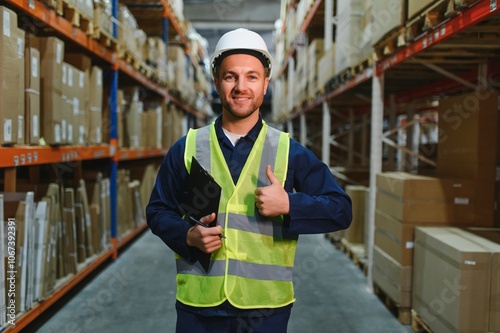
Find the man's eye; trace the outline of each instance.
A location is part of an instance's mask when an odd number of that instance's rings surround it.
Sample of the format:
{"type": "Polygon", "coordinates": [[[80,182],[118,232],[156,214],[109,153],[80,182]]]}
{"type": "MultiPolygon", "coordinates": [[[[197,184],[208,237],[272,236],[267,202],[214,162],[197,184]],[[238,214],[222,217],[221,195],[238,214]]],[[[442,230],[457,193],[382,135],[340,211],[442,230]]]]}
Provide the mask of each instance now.
{"type": "Polygon", "coordinates": [[[227,75],[225,78],[226,81],[230,81],[234,80],[234,76],[232,75],[227,75]]]}

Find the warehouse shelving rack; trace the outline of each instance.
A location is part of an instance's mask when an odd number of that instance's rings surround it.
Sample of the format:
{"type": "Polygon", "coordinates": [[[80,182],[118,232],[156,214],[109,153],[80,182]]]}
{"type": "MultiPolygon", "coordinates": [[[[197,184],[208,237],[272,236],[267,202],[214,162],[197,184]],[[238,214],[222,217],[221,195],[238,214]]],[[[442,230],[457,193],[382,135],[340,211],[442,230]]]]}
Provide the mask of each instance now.
{"type": "MultiPolygon", "coordinates": [[[[119,250],[128,244],[147,228],[145,221],[135,229],[124,235],[117,236],[116,212],[117,208],[117,171],[119,162],[149,159],[162,159],[168,151],[168,147],[162,148],[128,149],[118,148],[117,139],[117,95],[119,74],[131,80],[155,95],[158,100],[175,104],[194,119],[205,121],[206,115],[190,106],[176,96],[171,95],[167,87],[161,86],[144,75],[124,60],[119,58],[116,48],[117,27],[114,22],[114,43],[94,39],[92,36],[74,25],[40,0],[6,0],[5,4],[28,20],[23,22],[28,26],[49,28],[54,34],[73,46],[82,50],[98,61],[108,66],[111,79],[110,98],[110,143],[94,146],[59,146],[55,147],[43,146],[0,147],[0,167],[3,171],[5,192],[16,192],[17,172],[18,167],[35,167],[40,165],[103,160],[110,162],[111,202],[111,246],[106,250],[88,259],[86,263],[80,264],[78,274],[67,277],[51,295],[38,303],[31,309],[16,319],[16,326],[5,326],[0,331],[7,333],[19,332],[27,326],[106,262],[117,258],[119,250]]],[[[159,1],[161,25],[156,17],[148,17],[149,24],[162,27],[160,33],[155,32],[151,35],[160,35],[167,44],[171,40],[179,39],[186,51],[187,56],[196,66],[203,59],[202,55],[195,57],[189,54],[189,42],[184,30],[171,8],[168,0],[159,1]]],[[[129,5],[135,8],[141,7],[138,13],[147,9],[139,0],[129,0],[129,5]]],[[[113,15],[116,23],[118,0],[112,0],[113,15]]],[[[81,174],[82,162],[75,166],[76,173],[81,174]]]]}
{"type": "MultiPolygon", "coordinates": [[[[370,147],[363,147],[363,152],[368,155],[361,156],[364,163],[369,161],[367,185],[370,189],[368,205],[369,219],[368,240],[368,282],[373,289],[372,268],[372,253],[374,237],[374,229],[376,174],[383,170],[383,144],[391,132],[384,133],[384,119],[394,129],[396,114],[411,114],[435,109],[434,102],[441,97],[487,85],[489,79],[499,80],[500,67],[495,61],[500,55],[500,38],[497,33],[500,29],[500,7],[496,0],[478,0],[468,7],[456,12],[451,17],[446,17],[437,25],[419,35],[405,45],[375,62],[372,66],[365,69],[320,94],[314,99],[291,111],[284,121],[291,134],[298,125],[293,123],[299,118],[300,140],[304,145],[312,141],[308,136],[308,125],[322,123],[322,128],[310,132],[322,132],[321,155],[324,162],[331,165],[330,152],[335,136],[332,132],[332,114],[339,123],[347,122],[352,130],[356,127],[354,116],[362,117],[364,124],[362,135],[370,137],[370,147]],[[370,130],[368,135],[368,122],[370,130]]],[[[334,23],[333,12],[333,0],[325,0],[323,5],[326,9],[324,15],[314,11],[319,7],[316,1],[304,23],[323,21],[325,26],[324,39],[331,40],[334,23]]],[[[287,52],[287,57],[279,71],[280,76],[287,72],[289,77],[293,77],[293,56],[295,51],[293,47],[287,52]]],[[[350,169],[343,166],[331,166],[333,173],[341,179],[353,183],[357,183],[338,170],[350,169]]],[[[347,161],[353,162],[353,154],[357,154],[349,139],[349,145],[345,149],[349,155],[347,161]]],[[[351,140],[354,132],[350,130],[346,134],[351,140]]],[[[300,32],[306,32],[308,27],[303,25],[300,32]]],[[[290,9],[296,4],[292,1],[290,9]]]]}

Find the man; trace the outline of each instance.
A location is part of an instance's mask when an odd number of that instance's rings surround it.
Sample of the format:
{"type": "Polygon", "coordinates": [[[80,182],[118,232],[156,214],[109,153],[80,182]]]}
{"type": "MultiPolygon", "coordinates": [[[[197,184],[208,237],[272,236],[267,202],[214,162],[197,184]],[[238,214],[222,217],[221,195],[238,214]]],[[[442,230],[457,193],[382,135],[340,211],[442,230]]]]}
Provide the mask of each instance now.
{"type": "Polygon", "coordinates": [[[278,333],[286,332],[294,296],[292,278],[292,271],[298,234],[329,232],[347,228],[351,220],[351,201],[335,180],[328,167],[311,152],[282,132],[268,126],[262,119],[259,113],[272,71],[272,59],[261,36],[247,29],[236,29],[222,36],[211,59],[212,76],[222,104],[222,115],[211,124],[196,130],[192,130],[172,146],[162,164],[147,209],[148,224],[154,234],[158,235],[177,255],[177,333],[226,332],[278,333]],[[208,228],[186,223],[182,199],[185,195],[193,155],[222,188],[219,210],[200,219],[207,226],[215,220],[217,214],[216,226],[208,228]],[[206,272],[197,260],[196,250],[211,254],[210,268],[206,272]]]}

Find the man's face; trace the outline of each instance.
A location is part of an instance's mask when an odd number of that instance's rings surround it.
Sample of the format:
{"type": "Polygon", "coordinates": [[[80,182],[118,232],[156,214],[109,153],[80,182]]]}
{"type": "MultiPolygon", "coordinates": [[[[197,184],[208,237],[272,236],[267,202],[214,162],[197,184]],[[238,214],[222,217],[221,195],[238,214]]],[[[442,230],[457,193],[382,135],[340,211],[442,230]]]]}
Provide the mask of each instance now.
{"type": "Polygon", "coordinates": [[[249,117],[256,111],[258,111],[263,102],[264,95],[265,95],[269,80],[266,76],[264,67],[260,61],[255,57],[247,54],[235,54],[228,56],[222,60],[218,71],[214,80],[216,88],[221,100],[223,111],[234,119],[243,119],[249,117]]]}

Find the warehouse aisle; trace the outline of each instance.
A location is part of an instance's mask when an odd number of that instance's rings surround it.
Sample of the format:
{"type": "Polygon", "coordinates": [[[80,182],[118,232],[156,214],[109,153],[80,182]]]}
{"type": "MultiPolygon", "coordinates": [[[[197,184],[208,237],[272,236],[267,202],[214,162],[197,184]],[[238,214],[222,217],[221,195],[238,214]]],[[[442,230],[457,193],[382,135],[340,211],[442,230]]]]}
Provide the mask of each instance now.
{"type": "MultiPolygon", "coordinates": [[[[175,270],[173,254],[158,238],[148,231],[120,256],[119,260],[109,266],[38,330],[39,333],[77,333],[98,332],[117,333],[142,332],[153,333],[159,332],[170,333],[175,331],[175,270]]],[[[382,333],[405,333],[412,332],[408,326],[401,325],[377,298],[366,290],[366,277],[348,258],[321,235],[307,235],[300,238],[297,252],[295,277],[297,302],[294,306],[289,326],[289,333],[359,333],[363,332],[382,333]]]]}

